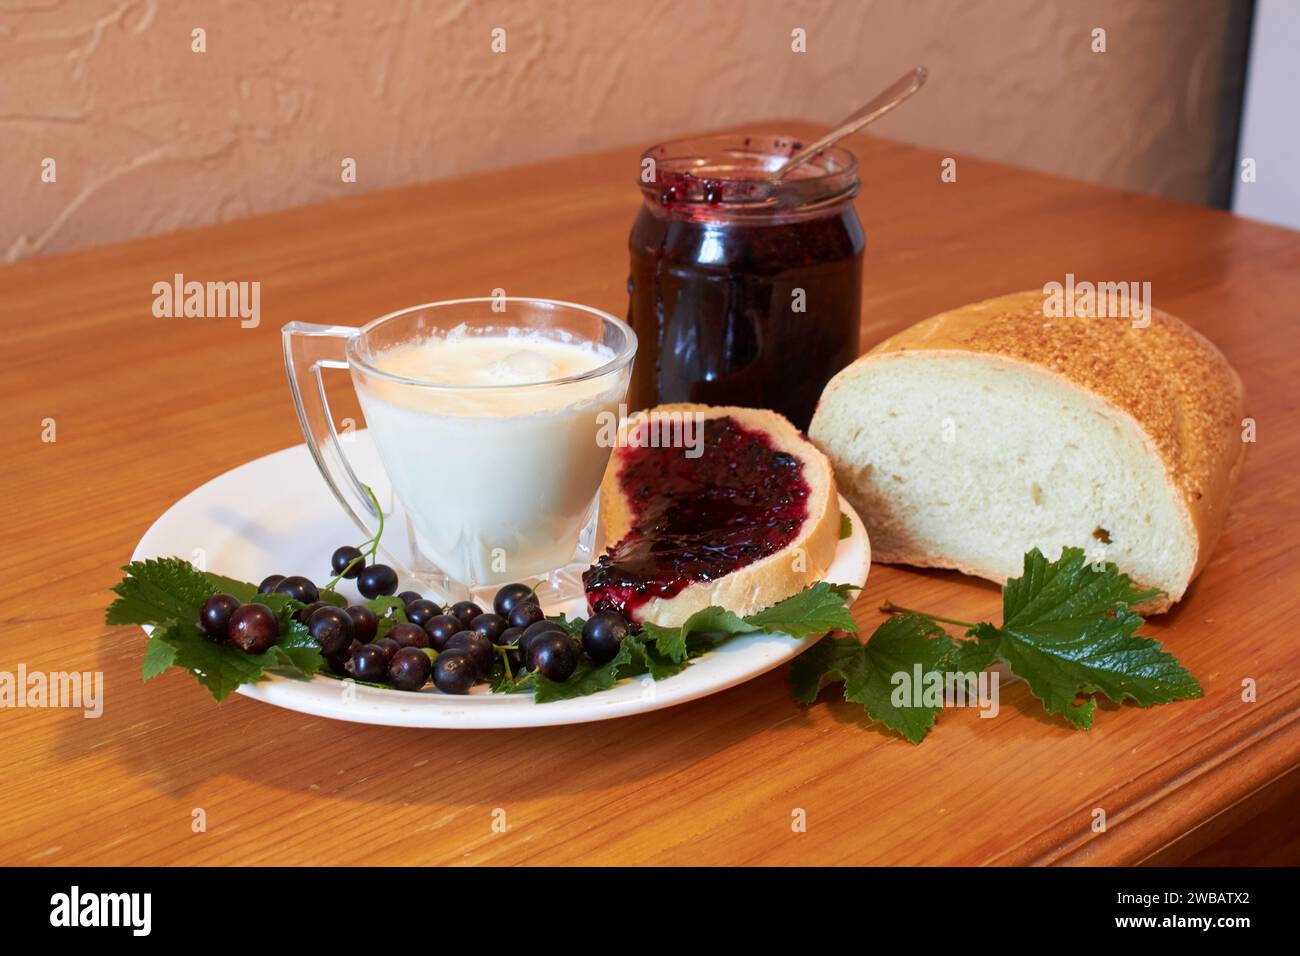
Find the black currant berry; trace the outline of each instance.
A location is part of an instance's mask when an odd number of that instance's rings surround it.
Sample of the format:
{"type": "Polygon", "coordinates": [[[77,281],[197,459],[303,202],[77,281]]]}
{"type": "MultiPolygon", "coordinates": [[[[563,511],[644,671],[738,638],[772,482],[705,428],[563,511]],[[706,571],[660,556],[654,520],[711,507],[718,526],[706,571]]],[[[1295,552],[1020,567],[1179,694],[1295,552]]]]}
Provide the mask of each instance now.
{"type": "Polygon", "coordinates": [[[494,644],[501,643],[500,637],[508,629],[508,622],[502,617],[494,613],[489,612],[478,615],[471,621],[470,629],[479,632],[489,639],[494,644]]]}
{"type": "Polygon", "coordinates": [[[357,648],[352,652],[348,667],[349,672],[355,679],[375,683],[385,683],[387,679],[389,659],[383,648],[373,644],[366,644],[357,648]]]}
{"type": "Polygon", "coordinates": [[[458,619],[449,614],[441,614],[429,619],[423,626],[429,636],[431,647],[437,651],[441,651],[445,648],[450,637],[464,628],[458,619]]]}
{"type": "Polygon", "coordinates": [[[446,646],[446,650],[463,649],[469,654],[474,663],[479,677],[486,677],[491,671],[496,653],[490,640],[481,633],[471,630],[462,630],[449,639],[446,646]]]}
{"type": "Polygon", "coordinates": [[[494,612],[504,618],[508,618],[513,607],[528,600],[537,601],[530,586],[519,583],[511,583],[500,588],[494,597],[493,606],[494,612]]]}
{"type": "Polygon", "coordinates": [[[430,619],[441,614],[442,610],[435,602],[420,598],[407,604],[405,609],[407,620],[411,623],[423,627],[430,619]]]}
{"type": "Polygon", "coordinates": [[[526,657],[518,646],[524,632],[522,628],[507,628],[496,642],[499,647],[506,647],[505,654],[512,673],[517,674],[526,669],[526,657]]]}
{"type": "Polygon", "coordinates": [[[396,573],[391,567],[381,564],[372,564],[363,570],[357,580],[357,585],[361,594],[370,599],[374,599],[383,596],[390,596],[396,593],[398,586],[398,577],[396,573]]]}
{"type": "Polygon", "coordinates": [[[215,641],[224,641],[227,637],[228,627],[231,616],[240,606],[240,602],[230,594],[217,593],[207,599],[200,609],[199,625],[208,637],[215,641]]]}
{"type": "Polygon", "coordinates": [[[428,681],[432,668],[432,663],[429,657],[423,650],[412,647],[399,649],[391,660],[389,666],[389,680],[398,690],[417,691],[428,681]]]}
{"type": "Polygon", "coordinates": [[[350,646],[354,638],[354,629],[352,618],[343,610],[329,605],[315,610],[308,623],[308,629],[311,636],[320,647],[322,654],[328,657],[337,656],[350,646]]]}
{"type": "Polygon", "coordinates": [[[508,616],[509,626],[525,628],[544,619],[544,612],[537,603],[527,601],[516,605],[510,612],[508,616]]]}
{"type": "Polygon", "coordinates": [[[484,612],[478,605],[471,601],[462,601],[454,604],[448,609],[448,613],[457,618],[462,624],[464,628],[469,628],[472,620],[484,612]]]}
{"type": "Polygon", "coordinates": [[[433,680],[437,689],[444,693],[461,695],[468,694],[477,680],[478,670],[469,653],[464,650],[449,650],[439,654],[433,665],[433,680]]]}
{"type": "Polygon", "coordinates": [[[285,579],[285,575],[276,574],[272,574],[263,579],[258,588],[258,594],[266,594],[274,592],[275,588],[285,579]]]}
{"type": "Polygon", "coordinates": [[[374,642],[374,646],[381,648],[387,656],[390,662],[398,651],[403,647],[396,641],[388,637],[386,637],[374,642]]]}
{"type": "Polygon", "coordinates": [[[530,651],[532,642],[542,636],[551,633],[557,633],[567,636],[562,628],[556,622],[542,620],[533,623],[523,630],[518,642],[525,664],[531,668],[530,651]]]}
{"type": "Polygon", "coordinates": [[[399,593],[397,597],[403,601],[404,605],[408,607],[412,602],[424,599],[422,595],[415,591],[411,590],[407,590],[399,593]]]}
{"type": "Polygon", "coordinates": [[[340,575],[347,579],[356,579],[364,567],[363,553],[360,549],[352,546],[341,546],[334,551],[331,560],[331,567],[335,576],[340,575]]]}
{"type": "Polygon", "coordinates": [[[310,604],[319,600],[320,596],[317,587],[306,577],[295,575],[283,579],[275,586],[274,593],[287,595],[305,604],[310,604]]]}
{"type": "Polygon", "coordinates": [[[253,603],[243,605],[234,611],[229,620],[227,634],[230,641],[243,652],[251,654],[260,654],[265,652],[276,643],[279,635],[276,617],[269,607],[262,604],[253,603]]]}
{"type": "Polygon", "coordinates": [[[397,623],[392,626],[387,636],[393,640],[401,647],[425,648],[430,646],[430,639],[428,633],[420,626],[410,623],[397,623]]]}
{"type": "Polygon", "coordinates": [[[340,677],[349,677],[350,673],[347,668],[350,662],[351,651],[334,657],[328,657],[324,658],[327,669],[332,673],[340,677]]]}
{"type": "Polygon", "coordinates": [[[353,605],[347,608],[346,613],[352,618],[355,638],[363,643],[369,643],[374,640],[378,625],[378,617],[373,611],[363,605],[353,605]]]}
{"type": "Polygon", "coordinates": [[[618,654],[622,641],[631,632],[628,623],[622,615],[615,611],[602,611],[593,615],[585,623],[582,634],[583,647],[588,657],[597,663],[606,663],[611,660],[618,654]]]}
{"type": "Polygon", "coordinates": [[[329,607],[333,606],[321,601],[317,601],[300,608],[295,615],[295,619],[304,624],[308,624],[315,611],[323,607],[329,607]]]}
{"type": "Polygon", "coordinates": [[[536,670],[543,676],[553,681],[561,682],[566,680],[573,674],[578,662],[578,652],[574,641],[565,633],[546,633],[535,638],[529,645],[528,656],[530,667],[536,670]]]}

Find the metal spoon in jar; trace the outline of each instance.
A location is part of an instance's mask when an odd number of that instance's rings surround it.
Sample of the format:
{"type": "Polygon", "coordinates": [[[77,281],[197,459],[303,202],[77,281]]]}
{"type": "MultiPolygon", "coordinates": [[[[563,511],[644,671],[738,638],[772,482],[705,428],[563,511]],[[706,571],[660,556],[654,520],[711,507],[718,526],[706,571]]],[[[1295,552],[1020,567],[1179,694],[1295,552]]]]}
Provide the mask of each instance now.
{"type": "Polygon", "coordinates": [[[844,137],[856,132],[894,109],[919,90],[929,74],[923,66],[908,72],[855,112],[832,131],[794,154],[771,174],[771,178],[776,181],[785,178],[790,172],[844,137]]]}

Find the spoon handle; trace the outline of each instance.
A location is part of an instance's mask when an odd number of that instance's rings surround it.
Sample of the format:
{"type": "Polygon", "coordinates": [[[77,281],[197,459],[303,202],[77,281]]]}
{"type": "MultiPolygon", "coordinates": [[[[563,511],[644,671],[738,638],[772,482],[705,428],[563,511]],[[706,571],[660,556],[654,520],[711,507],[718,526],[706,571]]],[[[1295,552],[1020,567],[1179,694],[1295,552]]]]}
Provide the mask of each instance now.
{"type": "Polygon", "coordinates": [[[894,109],[920,89],[926,80],[928,73],[924,66],[909,71],[854,113],[840,125],[811,144],[798,151],[772,174],[772,180],[782,180],[789,172],[844,137],[857,131],[894,109]]]}

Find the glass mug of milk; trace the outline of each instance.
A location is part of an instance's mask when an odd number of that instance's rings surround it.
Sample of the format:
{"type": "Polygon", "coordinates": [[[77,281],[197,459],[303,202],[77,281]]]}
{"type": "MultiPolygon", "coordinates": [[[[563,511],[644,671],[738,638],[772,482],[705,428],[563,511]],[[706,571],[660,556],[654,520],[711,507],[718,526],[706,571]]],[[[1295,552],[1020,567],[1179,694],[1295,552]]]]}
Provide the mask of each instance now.
{"type": "Polygon", "coordinates": [[[382,468],[390,480],[392,495],[379,495],[385,524],[380,546],[388,561],[450,599],[481,597],[507,581],[535,582],[551,600],[581,594],[580,574],[594,559],[600,483],[612,449],[609,440],[629,383],[638,340],[626,322],[591,307],[542,299],[497,297],[436,302],[396,311],[359,328],[294,322],[283,327],[284,355],[294,403],[309,449],[330,489],[368,538],[376,532],[380,516],[366,491],[366,469],[382,468]],[[335,430],[321,369],[348,369],[368,426],[369,443],[352,432],[335,430]]]}

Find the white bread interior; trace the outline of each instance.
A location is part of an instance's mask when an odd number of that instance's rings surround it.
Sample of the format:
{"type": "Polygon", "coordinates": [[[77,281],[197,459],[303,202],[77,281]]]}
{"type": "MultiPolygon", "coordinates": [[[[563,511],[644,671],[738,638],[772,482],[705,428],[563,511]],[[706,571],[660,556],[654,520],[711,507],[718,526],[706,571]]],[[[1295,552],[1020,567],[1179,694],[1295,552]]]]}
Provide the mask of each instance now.
{"type": "Polygon", "coordinates": [[[1024,553],[1036,546],[1054,560],[1065,546],[1084,547],[1092,558],[1114,562],[1141,585],[1166,592],[1141,610],[1158,613],[1180,599],[1206,561],[1220,530],[1243,457],[1244,394],[1240,380],[1214,346],[1173,316],[1154,311],[1150,327],[1136,328],[1125,318],[1045,318],[1041,291],[1001,297],[933,317],[884,342],[837,375],[827,386],[810,427],[810,437],[831,459],[841,490],[867,524],[876,561],[955,569],[999,582],[1021,573],[1024,553]]]}
{"type": "Polygon", "coordinates": [[[681,403],[664,405],[632,415],[621,425],[619,446],[614,450],[602,484],[602,517],[607,547],[619,542],[631,530],[634,518],[619,481],[619,474],[629,450],[626,446],[627,432],[642,423],[648,413],[701,415],[705,418],[731,417],[747,430],[765,433],[774,448],[799,458],[810,491],[807,501],[808,517],[790,544],[781,550],[712,581],[691,583],[672,598],[652,598],[631,613],[636,621],[678,627],[694,612],[715,604],[742,616],[754,613],[780,601],[825,578],[838,547],[840,522],[839,500],[833,473],[827,458],[784,417],[772,411],[735,407],[716,407],[681,403]]]}

